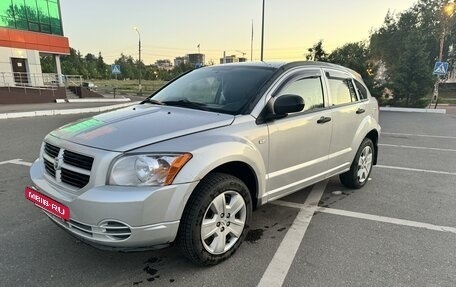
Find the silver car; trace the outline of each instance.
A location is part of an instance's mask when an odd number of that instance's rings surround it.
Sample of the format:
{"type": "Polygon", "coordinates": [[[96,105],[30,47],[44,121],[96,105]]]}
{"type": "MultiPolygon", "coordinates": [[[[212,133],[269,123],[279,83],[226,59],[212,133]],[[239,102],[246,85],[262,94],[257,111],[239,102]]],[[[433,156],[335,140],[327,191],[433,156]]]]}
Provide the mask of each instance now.
{"type": "Polygon", "coordinates": [[[270,201],[277,199],[338,174],[343,185],[358,189],[366,184],[378,153],[377,145],[380,131],[378,105],[357,73],[337,65],[309,62],[289,63],[244,63],[205,67],[188,72],[165,86],[140,104],[78,121],[55,130],[45,137],[39,158],[32,165],[30,173],[34,186],[26,188],[25,196],[44,211],[53,222],[81,240],[97,247],[119,250],[140,250],[166,246],[175,242],[188,259],[203,266],[215,264],[231,256],[241,244],[247,233],[252,217],[252,210],[270,201]]]}

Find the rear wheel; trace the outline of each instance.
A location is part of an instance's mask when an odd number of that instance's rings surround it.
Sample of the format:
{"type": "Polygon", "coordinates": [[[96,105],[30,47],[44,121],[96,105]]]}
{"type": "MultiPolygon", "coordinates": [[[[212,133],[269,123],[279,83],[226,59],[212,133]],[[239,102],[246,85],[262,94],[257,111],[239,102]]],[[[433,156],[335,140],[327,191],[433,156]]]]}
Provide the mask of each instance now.
{"type": "Polygon", "coordinates": [[[365,138],[361,144],[353,161],[351,165],[350,170],[344,173],[339,176],[341,183],[345,186],[351,188],[358,189],[364,186],[368,180],[372,169],[374,152],[375,152],[373,142],[369,138],[365,138]]]}
{"type": "Polygon", "coordinates": [[[201,181],[191,197],[184,211],[178,236],[178,244],[183,254],[192,261],[201,265],[214,265],[224,260],[232,255],[240,245],[246,236],[251,218],[252,210],[252,203],[249,191],[245,184],[239,179],[231,175],[220,173],[210,174],[201,181]]]}

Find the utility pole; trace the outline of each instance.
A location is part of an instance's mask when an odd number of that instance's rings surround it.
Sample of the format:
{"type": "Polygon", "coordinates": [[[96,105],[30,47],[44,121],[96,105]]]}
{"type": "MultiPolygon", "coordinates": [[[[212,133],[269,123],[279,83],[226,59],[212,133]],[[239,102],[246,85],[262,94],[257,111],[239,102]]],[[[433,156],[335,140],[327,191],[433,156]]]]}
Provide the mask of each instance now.
{"type": "MultiPolygon", "coordinates": [[[[439,57],[438,61],[442,63],[443,57],[444,42],[447,31],[447,25],[449,25],[448,21],[454,14],[456,7],[455,9],[456,4],[453,2],[454,3],[449,3],[443,7],[442,16],[443,27],[442,32],[440,36],[439,51],[439,57]],[[446,17],[447,15],[448,19],[446,17]]],[[[437,79],[434,88],[433,96],[431,102],[431,106],[434,99],[435,101],[434,109],[436,109],[438,104],[439,89],[439,85],[441,81],[440,75],[437,75],[437,79]]]]}
{"type": "Polygon", "coordinates": [[[254,38],[253,25],[253,20],[252,18],[252,22],[251,37],[251,63],[253,60],[253,42],[254,38]]]}
{"type": "Polygon", "coordinates": [[[265,0],[261,1],[263,2],[262,9],[262,27],[261,44],[261,56],[260,60],[263,61],[264,42],[264,20],[265,4],[265,0]]]}
{"type": "MultiPolygon", "coordinates": [[[[446,26],[444,23],[444,27],[440,37],[439,56],[438,61],[441,62],[442,62],[443,57],[444,37],[445,39],[446,30],[446,26]]],[[[440,80],[440,75],[437,75],[437,79],[435,84],[434,87],[433,100],[435,100],[434,110],[435,109],[437,108],[439,92],[439,86],[441,79],[440,80]]]]}
{"type": "Polygon", "coordinates": [[[134,30],[137,32],[139,39],[138,45],[139,49],[139,61],[138,65],[139,73],[139,78],[138,95],[141,96],[142,96],[142,87],[141,80],[142,76],[141,67],[141,38],[140,33],[138,27],[134,27],[134,30]]]}

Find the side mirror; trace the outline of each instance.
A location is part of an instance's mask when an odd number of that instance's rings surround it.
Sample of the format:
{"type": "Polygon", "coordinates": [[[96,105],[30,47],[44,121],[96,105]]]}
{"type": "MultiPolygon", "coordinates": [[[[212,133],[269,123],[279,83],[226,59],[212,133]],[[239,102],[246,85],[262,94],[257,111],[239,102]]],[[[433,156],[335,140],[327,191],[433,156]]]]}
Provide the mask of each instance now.
{"type": "Polygon", "coordinates": [[[274,112],[277,116],[284,115],[291,113],[299,112],[303,110],[305,105],[304,100],[302,97],[296,95],[286,94],[288,95],[283,95],[278,97],[274,102],[273,109],[274,112]]]}

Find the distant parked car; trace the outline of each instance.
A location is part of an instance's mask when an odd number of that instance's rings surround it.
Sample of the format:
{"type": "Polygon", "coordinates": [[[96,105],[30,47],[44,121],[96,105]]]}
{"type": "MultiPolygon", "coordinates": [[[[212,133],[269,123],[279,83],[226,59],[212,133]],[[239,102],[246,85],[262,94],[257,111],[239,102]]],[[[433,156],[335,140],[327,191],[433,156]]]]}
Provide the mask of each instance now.
{"type": "Polygon", "coordinates": [[[378,122],[379,112],[377,101],[370,94],[360,75],[349,69],[334,64],[299,62],[285,64],[260,62],[219,65],[200,68],[182,75],[139,104],[112,112],[102,114],[61,127],[45,137],[39,157],[32,165],[30,173],[34,186],[26,188],[25,196],[44,211],[51,220],[74,236],[94,246],[119,250],[140,250],[177,243],[184,255],[194,262],[203,265],[213,265],[231,256],[246,237],[251,222],[253,209],[338,174],[343,185],[352,188],[361,188],[367,183],[373,166],[377,160],[380,127],[378,122]]]}
{"type": "Polygon", "coordinates": [[[82,83],[82,87],[85,87],[89,89],[90,90],[96,90],[97,86],[92,82],[88,81],[89,82],[84,82],[82,83]]]}

